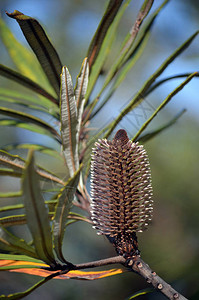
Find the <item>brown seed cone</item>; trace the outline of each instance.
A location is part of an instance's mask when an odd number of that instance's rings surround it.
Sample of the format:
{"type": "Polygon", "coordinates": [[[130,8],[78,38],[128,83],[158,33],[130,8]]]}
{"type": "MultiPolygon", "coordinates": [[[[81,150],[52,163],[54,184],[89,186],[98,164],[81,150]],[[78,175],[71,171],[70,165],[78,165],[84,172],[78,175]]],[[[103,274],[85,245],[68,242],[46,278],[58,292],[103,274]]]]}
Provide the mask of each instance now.
{"type": "Polygon", "coordinates": [[[119,255],[131,256],[136,254],[138,250],[136,232],[142,232],[147,226],[152,217],[152,196],[151,175],[148,158],[143,146],[136,143],[132,143],[129,139],[125,130],[120,129],[116,134],[113,141],[100,140],[94,145],[96,146],[93,150],[91,170],[91,195],[92,219],[95,227],[98,231],[98,234],[105,234],[114,245],[119,255]]]}

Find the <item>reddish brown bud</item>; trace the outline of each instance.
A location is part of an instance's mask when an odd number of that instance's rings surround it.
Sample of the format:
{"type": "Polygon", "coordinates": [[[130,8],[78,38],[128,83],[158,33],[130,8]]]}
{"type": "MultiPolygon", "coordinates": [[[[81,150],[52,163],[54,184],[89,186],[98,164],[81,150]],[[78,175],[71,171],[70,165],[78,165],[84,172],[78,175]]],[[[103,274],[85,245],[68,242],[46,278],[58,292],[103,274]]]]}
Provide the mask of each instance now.
{"type": "Polygon", "coordinates": [[[98,231],[98,234],[105,234],[113,244],[120,255],[131,256],[137,254],[137,243],[136,232],[142,232],[147,226],[152,217],[152,195],[151,176],[148,158],[143,146],[136,143],[132,143],[128,138],[126,131],[121,129],[116,134],[112,142],[105,139],[97,141],[93,150],[91,172],[91,195],[92,219],[95,227],[98,231]]]}

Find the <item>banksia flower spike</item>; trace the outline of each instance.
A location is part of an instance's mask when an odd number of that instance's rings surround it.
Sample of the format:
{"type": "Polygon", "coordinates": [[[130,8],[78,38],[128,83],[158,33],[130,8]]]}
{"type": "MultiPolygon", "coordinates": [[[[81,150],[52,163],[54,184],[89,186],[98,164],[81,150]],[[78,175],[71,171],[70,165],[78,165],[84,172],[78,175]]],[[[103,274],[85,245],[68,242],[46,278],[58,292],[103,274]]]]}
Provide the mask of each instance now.
{"type": "Polygon", "coordinates": [[[125,130],[121,129],[116,134],[112,142],[104,139],[98,141],[93,150],[91,170],[91,211],[94,228],[98,229],[98,234],[106,235],[115,248],[118,254],[128,257],[139,254],[137,242],[136,232],[141,232],[146,229],[152,217],[152,196],[151,175],[148,158],[143,146],[138,144],[138,142],[134,143],[129,139],[125,130]]]}

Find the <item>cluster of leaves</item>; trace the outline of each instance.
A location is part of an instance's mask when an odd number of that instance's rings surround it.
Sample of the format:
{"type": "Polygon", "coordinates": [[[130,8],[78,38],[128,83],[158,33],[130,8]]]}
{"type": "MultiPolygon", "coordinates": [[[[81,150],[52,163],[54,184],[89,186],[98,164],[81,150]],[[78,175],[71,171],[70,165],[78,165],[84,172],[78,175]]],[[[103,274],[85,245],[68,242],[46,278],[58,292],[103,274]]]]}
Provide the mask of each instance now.
{"type": "MultiPolygon", "coordinates": [[[[48,147],[41,144],[13,144],[3,148],[0,152],[0,175],[21,178],[21,190],[14,192],[0,193],[1,198],[21,199],[21,203],[1,206],[0,211],[4,214],[0,219],[0,248],[3,253],[0,257],[1,263],[1,270],[11,270],[27,272],[31,268],[31,273],[47,277],[26,292],[18,294],[19,297],[25,296],[38,286],[55,276],[37,270],[47,264],[52,270],[58,269],[68,264],[62,252],[62,245],[66,226],[79,220],[91,223],[89,208],[89,196],[86,189],[90,165],[90,156],[93,145],[99,137],[108,138],[122,119],[162,83],[174,78],[185,77],[184,81],[171,92],[161,103],[132,139],[146,142],[176,121],[184,111],[175,116],[173,120],[152,132],[141,136],[142,133],[157,114],[197,73],[175,75],[154,83],[163,72],[191,43],[198,33],[196,32],[168,57],[161,65],[146,81],[140,89],[116,118],[94,136],[90,132],[88,126],[93,117],[101,111],[140,57],[148,42],[154,22],[168,0],[164,1],[154,12],[149,14],[153,1],[145,0],[131,29],[125,37],[114,63],[108,71],[104,71],[104,64],[111,54],[114,39],[122,17],[131,0],[110,0],[100,23],[89,47],[87,55],[82,65],[74,88],[70,74],[67,68],[62,65],[58,54],[38,21],[18,11],[6,14],[17,21],[34,54],[18,42],[4,22],[0,19],[0,34],[9,54],[17,69],[13,70],[4,65],[0,64],[0,75],[18,83],[33,93],[26,93],[13,90],[0,88],[0,114],[4,117],[0,119],[1,126],[22,128],[49,137],[54,140],[55,147],[48,147]],[[58,160],[62,160],[65,167],[66,180],[36,164],[33,152],[41,152],[58,160]],[[12,233],[13,226],[27,224],[32,237],[32,241],[25,241],[12,233]],[[60,129],[56,129],[41,117],[36,117],[35,112],[48,116],[60,125],[60,129]],[[9,152],[15,149],[26,149],[30,152],[26,160],[9,152]],[[41,187],[40,180],[51,184],[52,199],[45,201],[45,195],[50,190],[41,187]],[[94,95],[93,90],[100,77],[104,79],[99,93],[94,95]],[[72,204],[83,210],[81,215],[71,211],[72,204]],[[17,109],[8,108],[6,103],[13,103],[17,105],[17,109]],[[24,215],[16,212],[24,208],[24,215]],[[60,151],[56,151],[58,145],[60,151]]],[[[103,272],[95,273],[80,272],[68,273],[66,278],[78,278],[93,279],[105,276],[103,272]]],[[[123,271],[119,269],[107,272],[106,277],[123,271]]]]}

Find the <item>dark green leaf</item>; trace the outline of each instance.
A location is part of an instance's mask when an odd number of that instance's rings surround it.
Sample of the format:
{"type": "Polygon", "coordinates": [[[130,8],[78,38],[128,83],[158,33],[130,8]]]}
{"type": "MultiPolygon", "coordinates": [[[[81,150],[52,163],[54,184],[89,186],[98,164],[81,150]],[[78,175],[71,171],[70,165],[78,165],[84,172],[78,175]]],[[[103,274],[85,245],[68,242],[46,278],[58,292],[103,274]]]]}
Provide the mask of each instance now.
{"type": "Polygon", "coordinates": [[[7,13],[8,16],[15,19],[19,24],[27,41],[37,57],[49,81],[53,87],[57,95],[59,96],[60,84],[60,77],[62,65],[59,57],[55,49],[49,40],[45,32],[37,20],[26,15],[16,10],[12,13],[7,13]]]}
{"type": "MultiPolygon", "coordinates": [[[[13,109],[8,108],[0,107],[0,114],[10,117],[18,119],[23,122],[27,123],[31,123],[38,126],[39,127],[41,127],[48,131],[56,140],[60,142],[60,136],[56,130],[47,123],[40,119],[36,117],[23,112],[17,111],[13,109]]],[[[38,133],[40,133],[39,131],[38,133]]]]}
{"type": "MultiPolygon", "coordinates": [[[[108,101],[113,94],[126,77],[128,72],[129,72],[140,57],[147,44],[149,38],[152,25],[153,25],[156,18],[161,10],[169,0],[165,0],[162,4],[146,21],[143,25],[139,33],[135,42],[129,51],[128,55],[126,55],[119,69],[123,68],[117,75],[115,81],[108,94],[95,112],[92,116],[93,117],[99,112],[108,101]],[[125,65],[123,64],[126,63],[125,65]]],[[[103,90],[105,89],[111,78],[110,78],[106,80],[102,89],[97,97],[99,99],[100,96],[103,90]]],[[[127,36],[126,41],[128,40],[130,33],[127,36]]]]}
{"type": "MultiPolygon", "coordinates": [[[[89,83],[86,95],[86,104],[92,91],[101,71],[108,54],[109,54],[110,48],[116,35],[120,20],[129,4],[132,0],[127,0],[123,5],[116,15],[111,24],[109,24],[107,32],[105,36],[103,32],[103,40],[101,46],[99,43],[99,52],[96,58],[95,57],[96,60],[92,68],[89,79],[89,83]]],[[[115,1],[111,1],[111,7],[113,2],[115,1]]],[[[108,24],[107,22],[106,27],[108,24]]],[[[93,51],[94,53],[94,48],[93,51]]]]}
{"type": "Polygon", "coordinates": [[[63,67],[61,78],[61,116],[61,134],[63,150],[64,155],[71,177],[73,176],[74,172],[78,169],[79,165],[78,152],[77,129],[77,109],[74,92],[72,80],[69,72],[67,68],[63,67]]]}
{"type": "Polygon", "coordinates": [[[138,141],[142,143],[144,143],[150,140],[163,131],[171,126],[176,123],[176,121],[187,111],[184,109],[179,113],[170,121],[166,124],[157,129],[152,132],[146,134],[137,139],[136,141],[138,141]]]}
{"type": "Polygon", "coordinates": [[[58,196],[58,200],[56,208],[55,216],[53,222],[54,247],[58,258],[63,262],[66,262],[63,256],[62,251],[62,245],[65,229],[66,223],[75,195],[77,187],[79,180],[80,169],[76,172],[75,172],[73,177],[68,180],[58,196]]]}
{"type": "Polygon", "coordinates": [[[12,80],[22,85],[43,96],[48,99],[53,103],[58,103],[58,100],[55,98],[41,87],[41,86],[33,81],[27,77],[5,66],[1,64],[0,65],[0,75],[12,80]]]}
{"type": "Polygon", "coordinates": [[[52,237],[50,224],[48,214],[48,210],[44,202],[40,188],[38,174],[37,174],[33,156],[33,151],[30,151],[27,166],[25,170],[23,183],[24,203],[25,208],[28,227],[32,235],[35,248],[37,254],[39,258],[48,264],[51,265],[56,263],[55,260],[52,247],[52,237]]]}
{"type": "Polygon", "coordinates": [[[154,118],[158,113],[160,111],[164,108],[166,104],[168,104],[171,99],[180,91],[184,88],[184,86],[188,84],[191,79],[198,73],[196,72],[194,73],[187,77],[188,78],[184,81],[168,95],[165,99],[159,106],[151,116],[143,125],[133,138],[132,141],[138,140],[137,139],[144,130],[148,125],[154,118]]]}
{"type": "Polygon", "coordinates": [[[8,231],[1,225],[0,226],[0,249],[4,251],[15,252],[15,253],[24,254],[33,257],[37,257],[37,256],[34,249],[30,246],[23,240],[15,236],[8,231]]]}
{"type": "Polygon", "coordinates": [[[177,49],[172,55],[168,57],[158,69],[147,79],[142,87],[136,94],[132,100],[129,103],[121,112],[115,120],[110,124],[110,128],[106,134],[105,138],[106,138],[110,135],[117,125],[126,115],[128,113],[140,103],[144,98],[147,91],[153,83],[162,73],[175,59],[177,57],[190,45],[194,38],[198,35],[199,31],[196,32],[178,48],[177,49]]]}
{"type": "Polygon", "coordinates": [[[12,60],[19,71],[25,76],[26,76],[35,82],[39,83],[41,85],[50,93],[54,92],[54,91],[50,85],[42,69],[33,52],[31,51],[20,43],[14,36],[8,27],[0,17],[0,36],[12,60]]]}
{"type": "Polygon", "coordinates": [[[108,30],[114,19],[123,1],[124,0],[110,0],[106,10],[101,21],[93,38],[89,47],[87,56],[88,56],[89,63],[89,67],[91,68],[95,61],[101,48],[103,42],[108,30]]]}

